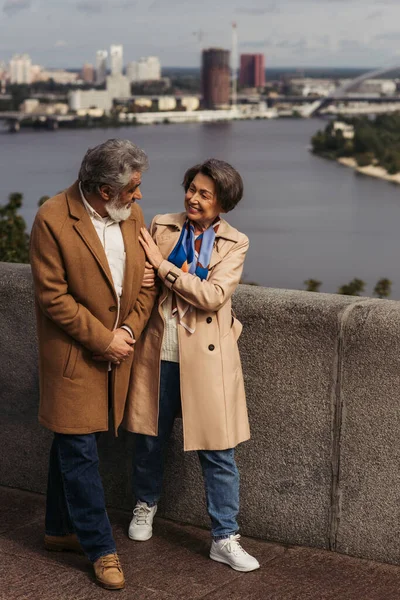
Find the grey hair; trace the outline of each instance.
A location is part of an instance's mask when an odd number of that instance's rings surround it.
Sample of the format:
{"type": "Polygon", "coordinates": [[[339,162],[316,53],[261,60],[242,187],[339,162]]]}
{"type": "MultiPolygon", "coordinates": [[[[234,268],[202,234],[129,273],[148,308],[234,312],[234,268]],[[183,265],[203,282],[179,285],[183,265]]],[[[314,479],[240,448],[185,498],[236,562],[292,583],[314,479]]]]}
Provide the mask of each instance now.
{"type": "Polygon", "coordinates": [[[193,180],[199,172],[212,179],[215,183],[216,195],[222,209],[226,212],[232,211],[243,197],[243,182],[241,176],[235,168],[227,162],[212,158],[203,163],[193,166],[186,171],[182,184],[184,188],[185,192],[187,192],[193,180]]]}
{"type": "Polygon", "coordinates": [[[130,182],[133,172],[144,172],[148,167],[148,158],[145,152],[128,140],[116,139],[110,139],[105,142],[93,148],[88,149],[82,161],[79,173],[79,178],[84,192],[89,193],[98,193],[101,186],[104,185],[110,186],[113,196],[117,196],[130,182]]]}

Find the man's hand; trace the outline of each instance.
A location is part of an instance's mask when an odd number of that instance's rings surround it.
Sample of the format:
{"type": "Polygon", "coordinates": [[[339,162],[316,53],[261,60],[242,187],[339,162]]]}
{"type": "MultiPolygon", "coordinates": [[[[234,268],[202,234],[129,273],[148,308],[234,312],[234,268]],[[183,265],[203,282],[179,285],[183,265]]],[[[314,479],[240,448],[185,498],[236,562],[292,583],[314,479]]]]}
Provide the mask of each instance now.
{"type": "Polygon", "coordinates": [[[133,349],[134,341],[127,330],[119,328],[114,331],[114,337],[111,343],[108,347],[103,355],[95,355],[91,358],[96,361],[102,361],[111,362],[115,364],[119,364],[133,353],[133,349]]]}
{"type": "Polygon", "coordinates": [[[145,266],[145,270],[142,283],[142,287],[146,288],[150,288],[154,286],[155,284],[155,271],[151,264],[147,261],[146,260],[145,266]]]}

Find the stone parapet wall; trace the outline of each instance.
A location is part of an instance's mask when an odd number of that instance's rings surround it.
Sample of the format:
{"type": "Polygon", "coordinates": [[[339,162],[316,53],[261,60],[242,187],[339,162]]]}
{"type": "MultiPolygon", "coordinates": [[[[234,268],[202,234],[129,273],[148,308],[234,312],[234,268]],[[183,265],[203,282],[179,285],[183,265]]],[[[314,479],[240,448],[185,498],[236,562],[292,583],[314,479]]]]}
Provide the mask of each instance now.
{"type": "MultiPolygon", "coordinates": [[[[235,312],[245,326],[240,341],[253,439],[237,448],[237,458],[241,476],[241,530],[243,534],[291,544],[298,544],[330,549],[370,559],[400,564],[400,304],[396,302],[263,288],[242,285],[234,296],[235,312]]],[[[0,263],[0,359],[0,411],[2,434],[0,438],[0,484],[45,493],[47,462],[51,434],[37,424],[38,388],[37,355],[32,285],[29,266],[0,263]]],[[[202,482],[196,452],[183,453],[181,425],[178,419],[168,451],[165,484],[160,514],[171,519],[208,526],[202,482]]],[[[108,433],[100,438],[99,448],[107,501],[114,506],[131,509],[131,467],[133,447],[133,435],[122,432],[117,439],[108,433]]]]}

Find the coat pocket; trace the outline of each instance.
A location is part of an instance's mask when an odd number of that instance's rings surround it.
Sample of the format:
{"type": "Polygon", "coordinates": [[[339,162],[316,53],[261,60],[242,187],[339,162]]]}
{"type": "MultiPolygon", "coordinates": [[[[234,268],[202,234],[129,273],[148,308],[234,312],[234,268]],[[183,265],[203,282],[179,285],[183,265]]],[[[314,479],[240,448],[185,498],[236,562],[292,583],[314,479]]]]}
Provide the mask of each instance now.
{"type": "Polygon", "coordinates": [[[242,332],[243,326],[241,322],[235,317],[232,314],[232,320],[231,329],[233,332],[235,341],[237,341],[239,338],[242,332]]]}
{"type": "Polygon", "coordinates": [[[63,377],[67,378],[72,379],[74,372],[79,351],[79,350],[75,343],[71,343],[67,351],[67,355],[64,368],[63,377]]]}

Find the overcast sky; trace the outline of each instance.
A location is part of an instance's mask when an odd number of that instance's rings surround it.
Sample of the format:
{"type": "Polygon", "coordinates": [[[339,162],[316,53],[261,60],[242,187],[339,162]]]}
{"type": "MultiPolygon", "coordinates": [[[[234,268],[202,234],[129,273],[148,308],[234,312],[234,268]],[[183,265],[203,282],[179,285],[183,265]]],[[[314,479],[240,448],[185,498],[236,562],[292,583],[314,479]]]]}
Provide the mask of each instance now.
{"type": "Polygon", "coordinates": [[[199,66],[201,47],[221,46],[229,49],[231,42],[231,22],[237,21],[240,52],[265,52],[267,66],[333,66],[377,67],[394,64],[400,57],[400,0],[267,0],[0,0],[0,60],[9,60],[13,53],[28,52],[34,62],[49,67],[80,67],[85,61],[94,63],[96,49],[108,48],[113,43],[124,44],[124,63],[149,55],[159,55],[163,66],[199,66]]]}

